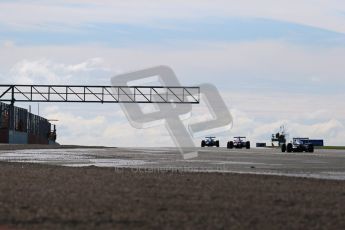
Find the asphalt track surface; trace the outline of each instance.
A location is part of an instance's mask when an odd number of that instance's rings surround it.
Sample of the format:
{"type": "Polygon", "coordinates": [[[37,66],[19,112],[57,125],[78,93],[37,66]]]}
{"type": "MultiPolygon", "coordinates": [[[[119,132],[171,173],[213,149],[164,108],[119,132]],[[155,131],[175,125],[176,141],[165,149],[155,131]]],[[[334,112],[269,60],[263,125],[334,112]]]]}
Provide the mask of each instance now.
{"type": "Polygon", "coordinates": [[[255,149],[237,149],[229,150],[225,148],[199,148],[191,149],[189,151],[198,152],[198,157],[190,159],[184,159],[180,152],[175,148],[93,148],[91,149],[85,148],[79,149],[37,149],[15,150],[4,150],[0,151],[0,161],[11,162],[39,163],[77,167],[89,166],[110,167],[120,170],[125,168],[129,168],[134,171],[144,171],[157,172],[169,170],[169,171],[188,172],[212,172],[275,175],[312,178],[339,180],[345,180],[345,151],[337,150],[317,150],[313,153],[283,153],[276,149],[265,148],[255,149]]]}

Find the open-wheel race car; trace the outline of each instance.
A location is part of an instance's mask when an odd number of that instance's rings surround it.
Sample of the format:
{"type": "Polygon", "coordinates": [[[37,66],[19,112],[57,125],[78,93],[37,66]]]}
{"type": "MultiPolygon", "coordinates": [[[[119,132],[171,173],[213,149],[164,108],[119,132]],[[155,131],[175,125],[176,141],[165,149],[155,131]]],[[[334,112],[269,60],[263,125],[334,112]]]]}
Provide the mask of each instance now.
{"type": "Polygon", "coordinates": [[[287,144],[283,144],[281,147],[282,152],[314,152],[314,145],[310,143],[308,139],[306,138],[293,138],[293,140],[292,142],[287,144]]]}
{"type": "Polygon", "coordinates": [[[239,148],[241,149],[242,148],[250,149],[250,141],[248,141],[247,142],[246,137],[234,137],[234,140],[227,143],[227,147],[228,149],[239,148]]]}
{"type": "Polygon", "coordinates": [[[205,146],[209,147],[213,147],[214,146],[219,147],[219,140],[215,140],[216,137],[205,137],[205,140],[202,140],[201,143],[201,147],[205,147],[205,146]]]}

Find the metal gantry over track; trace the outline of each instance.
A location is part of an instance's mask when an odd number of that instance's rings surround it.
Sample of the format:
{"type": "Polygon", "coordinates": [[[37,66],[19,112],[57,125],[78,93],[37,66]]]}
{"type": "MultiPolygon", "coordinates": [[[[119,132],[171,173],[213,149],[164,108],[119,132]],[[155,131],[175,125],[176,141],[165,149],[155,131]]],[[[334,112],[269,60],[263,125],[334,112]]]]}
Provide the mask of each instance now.
{"type": "Polygon", "coordinates": [[[174,87],[160,86],[93,86],[71,85],[0,85],[0,102],[11,102],[12,105],[16,102],[54,102],[95,103],[173,103],[196,104],[200,102],[200,87],[186,87],[178,86],[174,87]]]}

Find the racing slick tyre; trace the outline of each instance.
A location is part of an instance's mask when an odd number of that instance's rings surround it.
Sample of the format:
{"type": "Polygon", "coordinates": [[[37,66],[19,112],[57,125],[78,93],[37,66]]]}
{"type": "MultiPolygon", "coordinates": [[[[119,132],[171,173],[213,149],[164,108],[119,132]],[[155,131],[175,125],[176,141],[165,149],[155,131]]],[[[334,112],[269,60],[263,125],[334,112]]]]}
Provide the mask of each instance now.
{"type": "Polygon", "coordinates": [[[229,149],[233,149],[234,148],[234,144],[233,141],[229,141],[227,144],[227,148],[229,149]]]}
{"type": "Polygon", "coordinates": [[[313,145],[309,145],[308,148],[308,152],[313,153],[314,151],[314,146],[313,145]]]}
{"type": "Polygon", "coordinates": [[[290,144],[287,144],[287,152],[290,152],[288,153],[292,152],[293,148],[293,147],[292,143],[288,143],[290,144]]]}
{"type": "Polygon", "coordinates": [[[218,149],[219,147],[219,141],[218,139],[215,143],[215,145],[218,149]]]}
{"type": "Polygon", "coordinates": [[[283,144],[281,147],[281,151],[284,152],[286,152],[287,148],[286,144],[283,144]]]}
{"type": "Polygon", "coordinates": [[[247,141],[245,147],[247,148],[245,149],[250,149],[250,141],[247,141]]]}
{"type": "Polygon", "coordinates": [[[206,142],[203,140],[201,143],[201,147],[205,147],[206,146],[206,142]]]}

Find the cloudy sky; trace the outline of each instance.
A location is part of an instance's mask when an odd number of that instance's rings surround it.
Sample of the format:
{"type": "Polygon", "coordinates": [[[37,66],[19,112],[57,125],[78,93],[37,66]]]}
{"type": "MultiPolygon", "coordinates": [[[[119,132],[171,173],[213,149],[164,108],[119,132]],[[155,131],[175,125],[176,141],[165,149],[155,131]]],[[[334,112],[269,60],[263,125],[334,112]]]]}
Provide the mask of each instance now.
{"type": "MultiPolygon", "coordinates": [[[[270,0],[252,1],[214,0],[210,1],[198,0],[183,1],[179,0],[154,1],[142,0],[113,1],[69,0],[51,1],[35,0],[0,0],[0,79],[2,84],[15,83],[46,84],[86,84],[109,85],[111,77],[117,74],[159,65],[168,65],[173,69],[183,85],[195,85],[203,83],[212,83],[217,86],[234,118],[233,129],[219,136],[223,143],[233,135],[246,135],[253,141],[268,141],[271,133],[278,131],[281,125],[286,125],[291,136],[306,136],[325,139],[327,145],[345,145],[345,92],[345,2],[341,0],[270,0]]],[[[63,144],[77,144],[123,146],[172,146],[173,142],[164,126],[141,130],[136,129],[130,126],[119,105],[61,104],[40,104],[40,114],[52,119],[58,119],[58,141],[63,144]]],[[[193,113],[198,117],[198,111],[206,105],[202,104],[193,113]]],[[[33,112],[37,112],[37,104],[32,104],[33,112]]],[[[29,104],[19,104],[27,109],[29,104]]]]}

